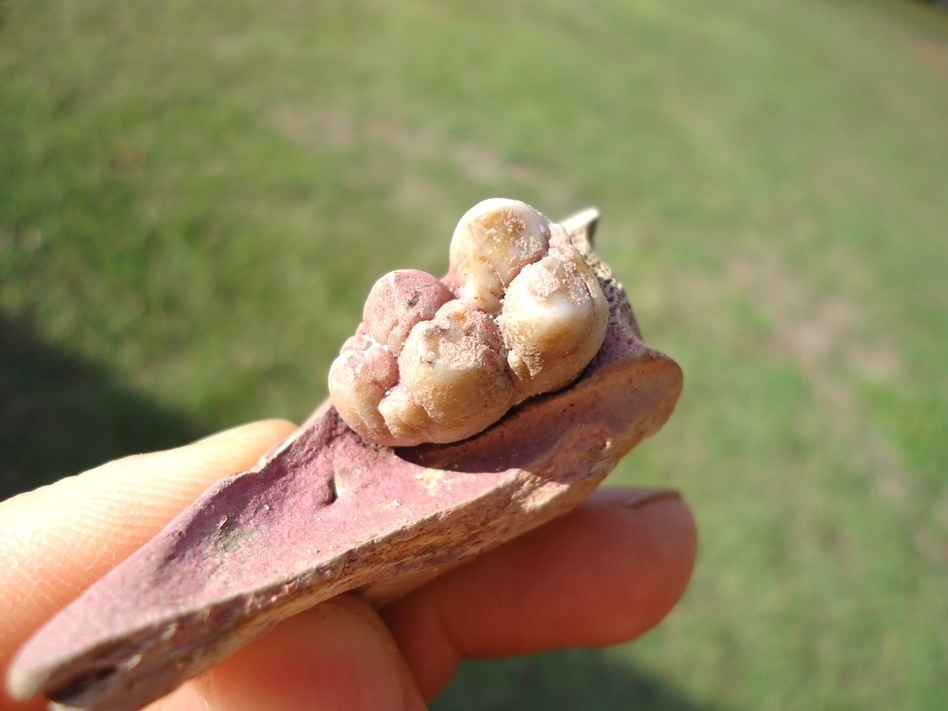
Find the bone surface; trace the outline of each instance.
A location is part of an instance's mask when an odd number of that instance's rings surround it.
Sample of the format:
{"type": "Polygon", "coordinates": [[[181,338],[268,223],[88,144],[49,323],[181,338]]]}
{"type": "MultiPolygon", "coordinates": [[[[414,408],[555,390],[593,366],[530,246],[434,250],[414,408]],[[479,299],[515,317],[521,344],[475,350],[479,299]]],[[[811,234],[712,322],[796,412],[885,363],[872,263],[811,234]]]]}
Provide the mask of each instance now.
{"type": "MultiPolygon", "coordinates": [[[[563,222],[573,244],[594,273],[609,306],[607,333],[591,363],[571,386],[526,400],[485,431],[459,442],[393,449],[369,443],[344,424],[335,408],[325,404],[251,470],[221,479],[150,541],[55,616],[21,648],[7,674],[8,690],[19,700],[43,693],[56,708],[95,711],[134,711],[170,692],[179,684],[209,668],[289,616],[349,589],[379,608],[457,564],[520,535],[577,506],[641,439],[658,431],[671,414],[681,390],[683,374],[674,361],[644,344],[623,289],[592,249],[589,239],[598,213],[587,210],[563,222]]],[[[436,296],[421,309],[437,314],[443,306],[436,296]]],[[[394,322],[404,324],[415,316],[396,315],[394,322]]]]}
{"type": "Polygon", "coordinates": [[[592,270],[571,244],[566,230],[523,202],[495,197],[478,204],[462,216],[450,244],[450,270],[443,281],[418,270],[395,271],[381,278],[370,291],[357,334],[345,342],[329,373],[329,392],[334,405],[349,426],[370,441],[390,447],[459,441],[485,429],[526,398],[567,386],[587,366],[604,341],[609,306],[592,270]]]}

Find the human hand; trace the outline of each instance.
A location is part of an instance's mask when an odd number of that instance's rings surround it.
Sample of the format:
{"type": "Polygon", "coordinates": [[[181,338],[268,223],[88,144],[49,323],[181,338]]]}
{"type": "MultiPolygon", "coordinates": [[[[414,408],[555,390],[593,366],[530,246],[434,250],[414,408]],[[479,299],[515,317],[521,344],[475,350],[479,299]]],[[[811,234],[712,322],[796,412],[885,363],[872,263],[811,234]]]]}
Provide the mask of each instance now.
{"type": "MultiPolygon", "coordinates": [[[[285,621],[225,661],[148,708],[152,711],[283,709],[371,710],[420,709],[448,682],[461,658],[491,658],[578,646],[601,646],[633,639],[657,624],[680,598],[693,568],[696,544],[695,526],[686,505],[672,492],[630,488],[607,488],[598,491],[577,509],[446,574],[377,612],[351,594],[340,595],[285,621]]],[[[148,540],[219,477],[248,468],[295,428],[286,421],[264,421],[229,430],[181,448],[122,459],[0,503],[0,566],[7,574],[0,582],[0,668],[6,670],[17,648],[45,621],[148,540]]],[[[17,704],[3,694],[0,709],[44,709],[43,700],[17,704]]]]}

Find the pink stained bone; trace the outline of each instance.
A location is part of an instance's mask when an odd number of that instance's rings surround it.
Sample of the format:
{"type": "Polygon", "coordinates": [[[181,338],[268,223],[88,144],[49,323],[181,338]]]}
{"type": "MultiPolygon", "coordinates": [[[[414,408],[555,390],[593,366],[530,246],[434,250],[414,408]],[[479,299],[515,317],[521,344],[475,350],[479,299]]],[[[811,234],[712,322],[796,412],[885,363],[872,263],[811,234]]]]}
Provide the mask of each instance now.
{"type": "Polygon", "coordinates": [[[606,342],[579,380],[563,391],[528,400],[487,431],[460,443],[394,450],[367,443],[346,426],[332,408],[322,407],[295,433],[252,470],[221,480],[149,542],[50,621],[20,650],[9,675],[11,689],[23,698],[42,691],[67,708],[136,709],[158,698],[266,631],[280,620],[346,590],[356,590],[379,607],[445,569],[527,531],[578,504],[638,441],[659,429],[671,413],[681,388],[681,372],[675,362],[642,344],[624,293],[586,244],[584,256],[595,267],[611,306],[606,342]]]}

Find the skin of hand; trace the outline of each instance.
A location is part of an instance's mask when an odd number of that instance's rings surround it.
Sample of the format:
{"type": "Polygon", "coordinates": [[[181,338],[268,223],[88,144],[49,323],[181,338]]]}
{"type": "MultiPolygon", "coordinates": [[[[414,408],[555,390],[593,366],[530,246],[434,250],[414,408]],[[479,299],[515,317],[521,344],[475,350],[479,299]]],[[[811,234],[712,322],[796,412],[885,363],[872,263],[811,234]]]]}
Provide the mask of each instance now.
{"type": "MultiPolygon", "coordinates": [[[[605,488],[597,492],[575,510],[448,573],[377,612],[353,595],[343,594],[283,622],[216,667],[148,707],[150,711],[225,710],[229,711],[319,709],[326,711],[418,710],[444,687],[463,658],[486,659],[569,647],[609,645],[633,639],[657,624],[681,597],[693,569],[697,534],[690,511],[674,491],[635,488],[605,488]]],[[[263,454],[293,431],[292,423],[274,420],[254,423],[226,431],[178,449],[128,457],[0,503],[0,611],[0,669],[6,671],[18,647],[50,617],[143,544],[219,477],[252,467],[263,454]]],[[[0,709],[45,709],[42,698],[17,704],[0,692],[0,709]]]]}

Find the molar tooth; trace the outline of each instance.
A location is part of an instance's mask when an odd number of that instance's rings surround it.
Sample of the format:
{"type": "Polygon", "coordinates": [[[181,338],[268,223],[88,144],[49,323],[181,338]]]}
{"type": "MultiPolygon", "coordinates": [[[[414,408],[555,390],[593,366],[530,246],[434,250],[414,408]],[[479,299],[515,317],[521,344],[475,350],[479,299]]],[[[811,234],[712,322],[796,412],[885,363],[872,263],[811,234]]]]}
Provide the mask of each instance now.
{"type": "Polygon", "coordinates": [[[553,257],[546,257],[537,263],[527,266],[509,286],[499,321],[508,352],[508,363],[519,381],[524,397],[560,388],[575,378],[596,353],[604,338],[608,317],[608,305],[600,289],[590,290],[582,272],[590,270],[581,259],[563,262],[553,257]]]}
{"type": "Polygon", "coordinates": [[[450,250],[450,261],[458,286],[457,291],[459,298],[469,301],[485,311],[494,312],[499,310],[506,287],[525,265],[537,261],[547,252],[550,236],[549,221],[535,209],[519,201],[495,198],[481,202],[466,213],[460,221],[452,239],[450,250]]]}
{"type": "Polygon", "coordinates": [[[460,221],[451,244],[450,269],[443,282],[418,270],[401,270],[385,276],[376,283],[367,299],[358,333],[348,340],[330,372],[329,392],[343,420],[365,437],[385,446],[408,446],[426,442],[449,442],[467,438],[489,427],[524,398],[563,387],[579,375],[601,346],[607,325],[608,305],[595,276],[571,243],[564,227],[551,223],[532,207],[516,200],[490,199],[469,210],[460,221]]]}
{"type": "Polygon", "coordinates": [[[409,332],[419,322],[431,319],[442,305],[454,299],[454,294],[439,279],[423,271],[411,269],[391,272],[377,281],[371,290],[363,310],[363,323],[367,325],[368,331],[377,342],[386,345],[397,355],[401,350],[409,332]]]}
{"type": "Polygon", "coordinates": [[[361,433],[386,431],[385,421],[378,409],[379,404],[386,393],[398,383],[399,373],[396,359],[387,349],[377,346],[371,346],[365,350],[345,350],[332,364],[329,375],[329,390],[335,406],[347,423],[361,433]],[[363,423],[361,428],[353,424],[354,421],[363,423]]]}
{"type": "MultiPolygon", "coordinates": [[[[501,351],[501,340],[498,328],[490,317],[465,302],[453,301],[442,307],[433,321],[418,324],[409,335],[399,359],[401,382],[435,422],[449,424],[454,440],[470,436],[492,424],[512,404],[514,392],[501,351]],[[467,433],[458,438],[457,432],[467,433]]],[[[447,441],[440,432],[433,441],[447,441]]]]}
{"type": "Polygon", "coordinates": [[[358,333],[346,340],[340,350],[341,355],[350,351],[357,352],[364,352],[377,343],[366,333],[358,333]]]}

